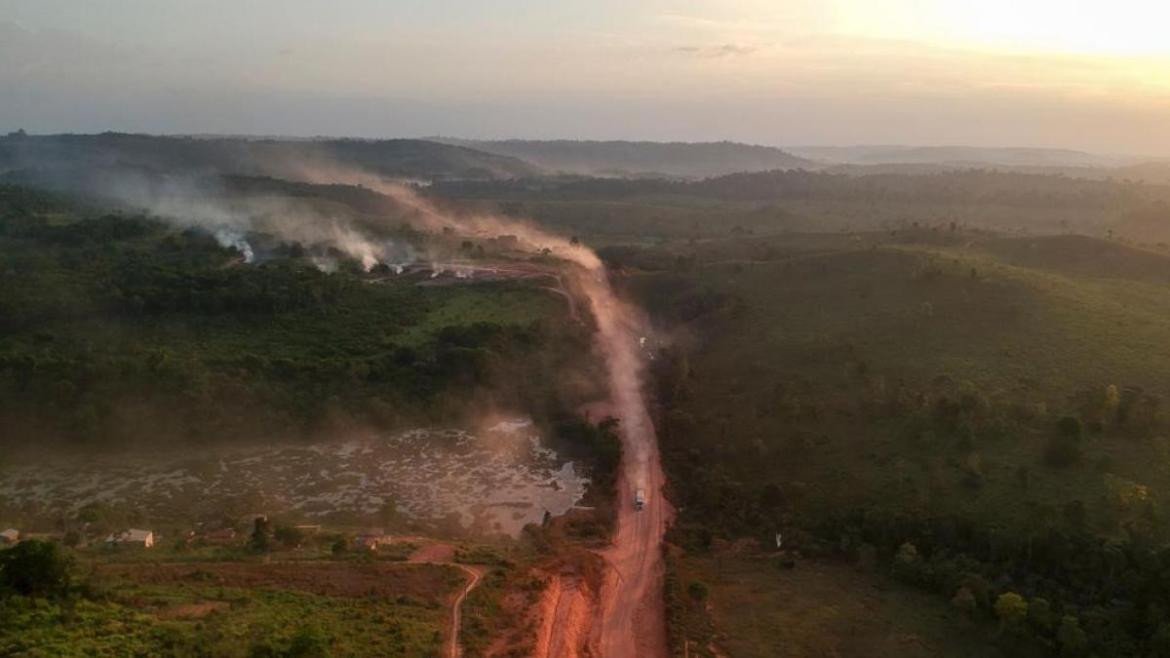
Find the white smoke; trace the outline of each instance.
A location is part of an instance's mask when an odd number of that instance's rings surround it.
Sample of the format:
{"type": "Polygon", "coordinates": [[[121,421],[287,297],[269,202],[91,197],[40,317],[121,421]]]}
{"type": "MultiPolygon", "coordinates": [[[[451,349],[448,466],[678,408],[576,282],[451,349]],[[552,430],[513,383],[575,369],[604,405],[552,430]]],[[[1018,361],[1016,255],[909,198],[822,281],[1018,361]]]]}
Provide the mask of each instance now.
{"type": "Polygon", "coordinates": [[[245,263],[251,264],[254,261],[255,255],[252,247],[241,233],[233,229],[221,227],[213,231],[213,236],[221,246],[234,248],[241,253],[245,263]]]}
{"type": "MultiPolygon", "coordinates": [[[[366,271],[381,262],[410,263],[415,259],[414,249],[408,244],[376,234],[359,224],[350,210],[338,205],[280,195],[229,192],[216,179],[189,175],[148,176],[130,172],[118,172],[103,179],[100,189],[101,195],[147,212],[151,216],[181,227],[197,227],[207,231],[223,246],[237,249],[247,263],[254,263],[258,256],[254,241],[249,239],[249,234],[260,234],[308,247],[331,248],[358,262],[366,271]]],[[[338,264],[333,256],[314,254],[310,258],[323,270],[334,271],[338,264]]]]}

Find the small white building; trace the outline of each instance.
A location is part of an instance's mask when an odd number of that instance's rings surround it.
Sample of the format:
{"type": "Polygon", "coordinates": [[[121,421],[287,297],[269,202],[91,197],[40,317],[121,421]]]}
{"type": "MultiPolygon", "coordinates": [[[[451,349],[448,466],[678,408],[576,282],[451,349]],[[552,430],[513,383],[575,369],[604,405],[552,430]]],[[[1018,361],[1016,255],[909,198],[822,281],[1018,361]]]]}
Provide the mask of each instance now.
{"type": "Polygon", "coordinates": [[[391,536],[386,534],[380,529],[370,529],[358,535],[355,539],[355,547],[359,550],[364,550],[375,551],[384,546],[392,544],[393,540],[391,536]]]}
{"type": "Polygon", "coordinates": [[[0,533],[0,545],[9,545],[16,544],[20,538],[20,532],[14,528],[8,528],[0,533]]]}
{"type": "Polygon", "coordinates": [[[147,548],[154,547],[155,539],[152,531],[139,529],[129,529],[120,533],[112,534],[106,540],[107,544],[126,545],[147,548]]]}

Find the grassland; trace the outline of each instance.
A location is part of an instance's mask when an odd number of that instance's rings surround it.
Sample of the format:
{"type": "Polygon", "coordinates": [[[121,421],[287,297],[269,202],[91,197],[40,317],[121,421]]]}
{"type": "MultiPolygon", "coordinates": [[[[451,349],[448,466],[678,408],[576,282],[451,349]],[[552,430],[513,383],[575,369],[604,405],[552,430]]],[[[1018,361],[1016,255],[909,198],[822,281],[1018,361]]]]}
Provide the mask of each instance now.
{"type": "Polygon", "coordinates": [[[956,610],[924,594],[846,565],[827,562],[805,562],[793,569],[781,568],[779,559],[717,553],[675,561],[675,575],[679,581],[687,633],[679,639],[691,656],[718,656],[794,658],[813,656],[868,656],[874,658],[925,658],[944,656],[988,658],[1002,654],[986,643],[995,626],[977,624],[956,610]]]}
{"type": "Polygon", "coordinates": [[[374,551],[337,550],[335,541],[350,542],[343,529],[333,528],[292,547],[275,544],[260,552],[242,540],[230,545],[170,545],[170,541],[150,549],[98,547],[59,549],[71,564],[72,585],[63,595],[15,596],[0,583],[0,654],[26,656],[141,655],[218,656],[440,656],[449,648],[453,602],[468,580],[467,567],[483,575],[462,606],[461,647],[466,656],[499,655],[531,644],[529,607],[545,584],[530,571],[543,557],[529,542],[451,544],[419,536],[403,537],[374,551]]]}
{"type": "Polygon", "coordinates": [[[121,655],[253,656],[370,655],[438,656],[448,616],[447,600],[463,582],[459,572],[448,566],[308,562],[297,563],[219,562],[173,563],[150,566],[105,563],[95,567],[88,586],[97,590],[94,597],[53,602],[13,597],[2,603],[5,620],[0,636],[0,653],[7,655],[52,656],[121,655]]]}

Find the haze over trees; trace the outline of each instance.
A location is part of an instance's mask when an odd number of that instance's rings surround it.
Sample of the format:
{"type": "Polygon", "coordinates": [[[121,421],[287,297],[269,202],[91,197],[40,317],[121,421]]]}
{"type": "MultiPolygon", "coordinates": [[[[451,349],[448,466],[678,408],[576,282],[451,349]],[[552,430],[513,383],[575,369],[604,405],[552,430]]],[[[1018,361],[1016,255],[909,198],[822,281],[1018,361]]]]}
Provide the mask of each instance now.
{"type": "MultiPolygon", "coordinates": [[[[570,176],[449,145],[311,142],[311,147],[392,178],[415,172],[432,183],[407,190],[456,219],[485,214],[533,221],[563,234],[570,249],[595,245],[624,296],[644,309],[658,334],[647,336],[648,380],[672,503],[681,509],[668,538],[666,593],[670,641],[677,650],[725,641],[733,654],[764,655],[778,644],[810,653],[830,650],[849,624],[874,655],[898,655],[874,618],[921,638],[928,656],[976,649],[978,655],[1157,656],[1166,644],[1166,458],[1170,259],[1161,237],[1170,235],[1170,188],[1155,183],[986,169],[891,173],[784,170],[733,173],[704,179],[570,176]],[[790,614],[850,600],[878,610],[877,617],[854,610],[794,634],[790,614]],[[783,622],[763,624],[728,611],[754,605],[783,622]],[[881,601],[850,598],[873,584],[892,590],[881,601]]],[[[387,429],[473,418],[492,408],[525,409],[566,457],[589,465],[593,514],[546,520],[523,535],[523,564],[500,567],[491,602],[531,588],[520,574],[541,560],[559,561],[611,533],[621,461],[620,424],[578,414],[600,389],[588,310],[574,306],[553,277],[433,282],[421,259],[542,268],[555,261],[551,249],[517,256],[515,235],[463,235],[426,226],[422,207],[370,185],[315,181],[255,164],[253,148],[291,154],[301,142],[104,137],[9,137],[6,146],[36,138],[40,155],[0,174],[0,436],[8,446],[53,442],[70,450],[131,445],[205,446],[253,439],[313,440],[355,425],[387,429]],[[212,222],[191,223],[99,192],[115,179],[214,193],[214,212],[243,211],[249,220],[227,236],[212,222]],[[383,250],[366,263],[319,231],[297,241],[272,230],[291,215],[366,235],[383,250]],[[46,154],[63,145],[80,150],[58,160],[46,154]]],[[[240,525],[240,560],[316,551],[314,559],[359,560],[363,554],[345,534],[306,535],[287,519],[240,525]]],[[[84,528],[112,530],[127,517],[89,506],[70,517],[69,550],[88,556],[84,528]]],[[[502,630],[513,622],[492,603],[478,609],[482,623],[502,630]]],[[[393,503],[381,506],[367,523],[410,524],[393,503]]],[[[256,640],[290,647],[294,637],[256,640]]]]}

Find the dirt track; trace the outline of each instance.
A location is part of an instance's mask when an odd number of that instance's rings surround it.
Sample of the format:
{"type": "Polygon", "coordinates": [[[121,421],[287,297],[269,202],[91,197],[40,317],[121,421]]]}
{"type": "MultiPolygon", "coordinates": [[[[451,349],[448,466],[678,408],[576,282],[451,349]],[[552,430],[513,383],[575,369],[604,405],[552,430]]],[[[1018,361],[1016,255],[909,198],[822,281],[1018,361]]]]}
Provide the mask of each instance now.
{"type": "MultiPolygon", "coordinates": [[[[645,461],[640,464],[628,459],[624,464],[618,487],[618,520],[613,545],[602,554],[609,565],[599,604],[599,616],[592,644],[597,648],[597,655],[608,657],[664,657],[668,655],[663,594],[664,563],[661,550],[663,536],[672,511],[662,495],[664,481],[656,441],[642,447],[645,461]],[[634,489],[644,487],[648,497],[643,511],[635,511],[633,501],[634,489]]],[[[649,436],[654,439],[653,428],[649,428],[649,436]]]]}
{"type": "MultiPolygon", "coordinates": [[[[655,430],[646,406],[642,382],[642,372],[646,356],[640,348],[640,312],[617,298],[602,267],[576,278],[573,290],[582,294],[597,322],[597,343],[605,359],[609,375],[610,401],[609,414],[620,420],[623,457],[616,498],[618,506],[617,525],[612,545],[601,553],[608,567],[599,593],[592,592],[573,575],[554,576],[542,604],[543,622],[539,628],[535,654],[552,658],[585,656],[665,658],[668,654],[664,609],[662,540],[673,511],[662,495],[664,483],[655,430]],[[644,488],[647,498],[644,510],[636,511],[633,504],[634,491],[644,488]]],[[[466,272],[489,278],[532,278],[554,276],[558,285],[544,288],[567,297],[572,317],[578,317],[577,303],[560,275],[538,265],[527,264],[509,267],[464,265],[466,272]]]]}
{"type": "Polygon", "coordinates": [[[461,629],[462,605],[466,597],[479,583],[483,574],[482,568],[465,565],[454,561],[455,547],[450,545],[435,542],[424,544],[409,557],[410,563],[444,565],[458,568],[468,576],[467,582],[451,603],[451,627],[445,645],[444,654],[450,658],[457,658],[462,655],[462,646],[459,640],[461,629]]]}
{"type": "Polygon", "coordinates": [[[544,601],[543,614],[547,622],[537,641],[537,654],[553,658],[581,656],[665,658],[668,654],[662,584],[664,573],[662,540],[673,511],[662,495],[664,481],[656,435],[644,398],[642,372],[646,356],[641,349],[639,311],[617,299],[603,273],[595,278],[585,278],[578,282],[598,323],[597,342],[607,364],[610,394],[609,407],[600,415],[619,418],[623,455],[616,495],[617,523],[612,545],[601,553],[607,565],[600,591],[595,594],[582,587],[575,587],[572,576],[558,576],[549,588],[555,593],[544,601]],[[634,490],[643,488],[647,498],[643,511],[634,510],[634,490]],[[580,610],[590,610],[593,614],[582,617],[580,610]]]}
{"type": "Polygon", "coordinates": [[[482,577],[481,570],[461,564],[451,564],[468,574],[468,581],[452,604],[452,623],[447,654],[452,658],[457,658],[462,655],[462,645],[459,639],[461,631],[461,609],[465,598],[478,583],[482,577]]]}

